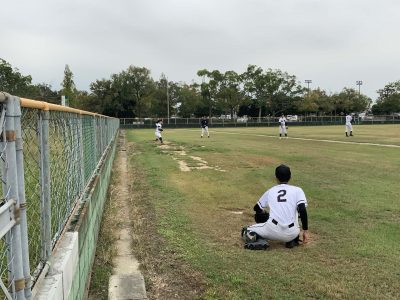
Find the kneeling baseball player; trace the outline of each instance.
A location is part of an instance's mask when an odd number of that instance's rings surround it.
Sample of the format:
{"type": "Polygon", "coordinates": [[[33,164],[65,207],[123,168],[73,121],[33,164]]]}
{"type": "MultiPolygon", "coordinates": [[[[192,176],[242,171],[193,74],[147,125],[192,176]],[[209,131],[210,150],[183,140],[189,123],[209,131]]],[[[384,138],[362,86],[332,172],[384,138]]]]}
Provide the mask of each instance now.
{"type": "Polygon", "coordinates": [[[245,248],[255,250],[269,248],[268,240],[275,240],[285,242],[287,248],[292,248],[299,245],[299,240],[300,228],[298,222],[298,213],[300,216],[303,232],[303,244],[308,242],[308,230],[307,201],[303,190],[299,187],[287,184],[291,178],[291,172],[289,167],[285,165],[280,165],[275,169],[275,174],[278,184],[265,192],[261,197],[254,207],[256,224],[242,228],[242,237],[245,242],[245,248]],[[264,210],[269,207],[269,214],[264,210]]]}

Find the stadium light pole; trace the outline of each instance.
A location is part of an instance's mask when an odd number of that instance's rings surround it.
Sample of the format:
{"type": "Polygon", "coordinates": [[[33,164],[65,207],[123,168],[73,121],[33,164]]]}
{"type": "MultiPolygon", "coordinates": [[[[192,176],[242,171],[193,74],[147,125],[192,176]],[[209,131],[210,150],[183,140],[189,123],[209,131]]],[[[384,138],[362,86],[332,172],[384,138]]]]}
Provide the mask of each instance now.
{"type": "Polygon", "coordinates": [[[167,78],[166,84],[166,88],[167,104],[167,111],[168,125],[170,122],[170,115],[169,100],[169,89],[168,80],[167,78]]]}
{"type": "Polygon", "coordinates": [[[308,89],[308,93],[310,93],[310,85],[312,82],[312,80],[305,80],[305,83],[307,83],[308,89]]]}
{"type": "MultiPolygon", "coordinates": [[[[361,80],[357,80],[359,81],[356,81],[356,85],[358,85],[358,89],[359,99],[360,101],[361,97],[360,88],[363,83],[361,80]]],[[[359,118],[358,121],[359,123],[359,118]]]]}
{"type": "Polygon", "coordinates": [[[360,88],[363,83],[363,81],[358,80],[357,82],[356,80],[356,85],[358,85],[359,96],[360,98],[360,88]]]}

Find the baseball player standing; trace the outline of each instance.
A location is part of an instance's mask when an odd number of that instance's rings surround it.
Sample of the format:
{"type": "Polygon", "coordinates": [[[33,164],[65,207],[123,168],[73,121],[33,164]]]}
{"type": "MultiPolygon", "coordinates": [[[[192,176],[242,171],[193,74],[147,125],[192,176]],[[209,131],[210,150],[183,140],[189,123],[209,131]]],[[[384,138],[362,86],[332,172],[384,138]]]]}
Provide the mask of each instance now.
{"type": "Polygon", "coordinates": [[[156,125],[156,132],[155,130],[156,141],[160,140],[161,144],[163,144],[162,135],[161,137],[161,133],[163,130],[162,128],[163,122],[160,118],[160,120],[157,120],[156,125]]]}
{"type": "Polygon", "coordinates": [[[210,137],[208,129],[208,119],[204,116],[203,116],[200,122],[201,127],[202,129],[201,134],[201,138],[203,138],[204,133],[206,133],[209,139],[209,137],[210,137]]]}
{"type": "Polygon", "coordinates": [[[265,213],[265,209],[269,207],[269,215],[267,220],[262,223],[259,223],[246,227],[242,231],[242,236],[249,237],[249,241],[253,242],[259,238],[270,240],[276,240],[286,242],[286,248],[292,248],[299,245],[299,236],[300,230],[298,222],[298,214],[299,212],[303,231],[303,243],[307,243],[308,239],[308,230],[307,201],[303,190],[299,187],[287,184],[291,178],[291,172],[289,167],[285,165],[280,165],[275,169],[275,174],[278,184],[265,192],[261,197],[254,207],[256,214],[265,213]]]}
{"type": "Polygon", "coordinates": [[[346,132],[345,130],[346,137],[351,136],[353,136],[352,130],[353,132],[353,130],[351,122],[352,120],[352,116],[349,114],[347,114],[345,118],[346,120],[345,126],[346,128],[346,132]]]}
{"type": "Polygon", "coordinates": [[[284,134],[286,138],[287,136],[287,132],[286,121],[287,121],[284,115],[282,114],[283,115],[279,118],[278,123],[279,121],[279,135],[281,139],[282,135],[283,134],[284,134]]]}

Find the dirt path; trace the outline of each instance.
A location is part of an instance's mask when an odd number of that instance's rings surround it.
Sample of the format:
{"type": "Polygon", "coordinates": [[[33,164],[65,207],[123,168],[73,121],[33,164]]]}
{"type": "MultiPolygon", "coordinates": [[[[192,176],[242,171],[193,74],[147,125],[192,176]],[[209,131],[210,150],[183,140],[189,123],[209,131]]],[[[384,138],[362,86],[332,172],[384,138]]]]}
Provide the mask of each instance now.
{"type": "Polygon", "coordinates": [[[115,164],[117,179],[117,183],[113,190],[117,192],[113,198],[115,200],[115,205],[118,216],[115,217],[119,219],[117,231],[116,229],[115,236],[116,255],[113,259],[114,266],[113,270],[113,274],[110,278],[109,285],[109,299],[147,299],[145,287],[144,283],[144,279],[139,269],[139,263],[133,254],[132,247],[132,222],[130,217],[131,205],[132,201],[130,191],[130,176],[128,168],[128,160],[126,150],[126,145],[125,132],[121,131],[119,138],[119,145],[115,164]]]}
{"type": "Polygon", "coordinates": [[[120,135],[119,146],[119,152],[117,156],[115,167],[117,167],[118,184],[115,186],[116,194],[113,199],[119,199],[116,203],[117,210],[119,214],[118,218],[120,219],[119,228],[119,232],[117,232],[116,241],[117,255],[114,259],[114,274],[121,274],[139,272],[139,263],[133,255],[131,250],[132,238],[132,222],[130,219],[130,212],[131,208],[130,205],[131,199],[129,183],[130,183],[128,168],[128,162],[125,143],[125,132],[122,131],[120,135]]]}
{"type": "Polygon", "coordinates": [[[159,200],[164,196],[155,190],[147,180],[147,174],[135,158],[141,154],[140,146],[133,143],[127,143],[126,147],[128,158],[129,177],[125,177],[129,180],[131,189],[129,190],[131,211],[130,209],[133,230],[132,235],[133,241],[132,245],[134,254],[140,262],[140,269],[145,279],[146,285],[146,291],[148,299],[163,299],[167,300],[176,299],[203,299],[204,294],[207,285],[205,281],[204,275],[195,270],[188,264],[180,258],[178,254],[170,247],[164,237],[159,234],[158,229],[159,223],[157,214],[154,206],[155,202],[159,200]]]}
{"type": "Polygon", "coordinates": [[[121,130],[116,158],[114,163],[108,201],[102,223],[95,263],[96,280],[94,280],[89,299],[146,299],[124,294],[111,298],[109,292],[107,296],[107,282],[109,287],[132,287],[138,282],[133,280],[121,282],[114,282],[114,277],[119,275],[121,279],[126,279],[127,274],[139,274],[143,275],[141,280],[147,299],[159,299],[165,300],[176,299],[204,299],[204,294],[207,288],[207,284],[203,274],[193,269],[189,264],[182,260],[159,232],[159,219],[154,204],[164,196],[150,184],[147,172],[140,163],[141,145],[126,141],[125,136],[125,131],[121,130]],[[113,274],[108,282],[111,269],[113,274]]]}

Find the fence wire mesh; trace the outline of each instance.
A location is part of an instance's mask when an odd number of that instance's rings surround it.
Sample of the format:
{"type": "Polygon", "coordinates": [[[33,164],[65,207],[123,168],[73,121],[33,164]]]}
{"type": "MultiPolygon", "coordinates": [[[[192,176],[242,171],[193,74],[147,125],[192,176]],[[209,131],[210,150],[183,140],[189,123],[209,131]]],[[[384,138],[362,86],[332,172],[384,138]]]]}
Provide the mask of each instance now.
{"type": "Polygon", "coordinates": [[[40,261],[41,247],[41,201],[40,197],[41,191],[40,187],[41,183],[40,178],[40,154],[39,131],[39,119],[40,111],[35,109],[22,109],[21,125],[22,129],[22,138],[25,143],[23,147],[24,167],[24,173],[25,185],[27,214],[29,239],[28,241],[30,257],[30,269],[33,270],[37,267],[40,261]]]}
{"type": "Polygon", "coordinates": [[[15,289],[14,282],[14,277],[11,271],[14,258],[12,254],[13,253],[12,248],[12,242],[13,236],[10,232],[9,234],[1,239],[0,246],[0,256],[1,262],[0,260],[1,283],[2,299],[16,299],[12,295],[15,289]]]}
{"type": "MultiPolygon", "coordinates": [[[[88,184],[91,180],[102,157],[114,142],[119,126],[119,120],[95,115],[54,110],[46,111],[40,109],[23,107],[21,114],[21,127],[23,162],[24,168],[23,172],[25,187],[26,213],[28,232],[29,265],[34,283],[45,263],[49,258],[51,251],[59,239],[76,204],[81,199],[88,184]]],[[[15,280],[13,272],[14,255],[12,230],[0,239],[0,299],[15,299],[15,280]]],[[[2,170],[1,177],[2,184],[0,188],[3,195],[7,187],[6,176],[8,165],[6,154],[7,140],[0,133],[0,166],[2,170]]],[[[5,132],[4,118],[0,118],[0,132],[5,132]]],[[[0,203],[0,209],[9,200],[5,196],[0,203]]],[[[0,103],[0,109],[3,114],[8,106],[0,103]]]]}
{"type": "Polygon", "coordinates": [[[81,163],[79,147],[80,147],[79,138],[79,115],[62,112],[50,111],[49,130],[50,167],[51,181],[51,215],[52,217],[51,222],[52,244],[54,244],[58,239],[70,214],[72,209],[83,189],[81,178],[80,167],[81,163]]]}

